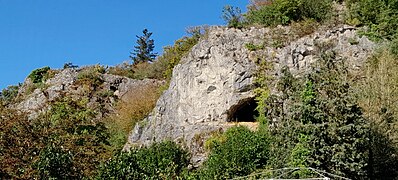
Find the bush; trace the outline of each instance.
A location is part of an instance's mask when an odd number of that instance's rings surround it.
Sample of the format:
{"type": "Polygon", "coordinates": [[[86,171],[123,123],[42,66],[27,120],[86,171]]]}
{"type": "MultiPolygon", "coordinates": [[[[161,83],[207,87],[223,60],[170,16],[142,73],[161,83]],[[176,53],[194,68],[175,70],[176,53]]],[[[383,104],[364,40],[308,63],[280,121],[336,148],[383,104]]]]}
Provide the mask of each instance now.
{"type": "MultiPolygon", "coordinates": [[[[103,160],[109,158],[110,155],[107,149],[110,145],[108,141],[109,135],[105,126],[103,123],[93,121],[96,114],[92,110],[87,108],[88,101],[85,99],[73,100],[67,97],[51,104],[51,109],[40,117],[35,125],[35,130],[42,133],[42,142],[47,146],[53,144],[58,147],[63,147],[62,152],[72,153],[73,157],[73,169],[77,170],[79,177],[90,177],[95,173],[96,167],[103,160]]],[[[41,150],[41,154],[46,155],[46,149],[41,150]]],[[[47,153],[47,155],[53,156],[52,155],[47,153]]]]}
{"type": "MultiPolygon", "coordinates": [[[[272,130],[274,141],[272,144],[272,154],[270,166],[274,168],[281,168],[288,165],[311,167],[319,169],[352,179],[360,179],[368,177],[369,156],[369,139],[371,131],[360,107],[350,83],[347,68],[342,60],[336,59],[337,55],[331,51],[324,51],[313,66],[313,70],[307,74],[296,79],[285,72],[286,76],[281,78],[280,91],[284,92],[272,100],[277,103],[269,104],[267,115],[268,119],[280,119],[272,130]],[[280,104],[287,104],[278,113],[274,113],[276,109],[280,108],[280,104]],[[305,136],[305,141],[299,138],[305,136]]],[[[302,176],[307,173],[297,175],[302,176]]]]}
{"type": "Polygon", "coordinates": [[[386,39],[390,40],[394,38],[398,33],[398,1],[373,0],[349,0],[347,3],[349,10],[349,15],[348,22],[356,22],[355,25],[364,25],[368,27],[368,30],[363,33],[374,40],[386,39]]]}
{"type": "Polygon", "coordinates": [[[98,164],[105,159],[109,158],[110,155],[106,148],[109,146],[107,132],[103,123],[93,121],[95,114],[92,110],[86,108],[88,102],[84,100],[74,100],[67,98],[50,103],[51,109],[47,112],[41,115],[36,119],[29,119],[23,114],[4,108],[0,109],[1,113],[0,120],[0,169],[4,170],[6,174],[14,179],[45,179],[53,177],[62,176],[61,178],[73,177],[73,179],[79,179],[85,177],[91,177],[94,173],[98,164]]]}
{"type": "Polygon", "coordinates": [[[247,23],[251,25],[256,24],[267,26],[285,25],[289,24],[294,21],[300,21],[306,19],[313,19],[319,22],[323,21],[329,18],[329,14],[332,9],[331,3],[333,2],[330,0],[272,0],[264,5],[258,6],[254,6],[257,8],[251,8],[246,15],[247,23]]]}
{"type": "Polygon", "coordinates": [[[150,146],[139,149],[133,149],[129,152],[122,152],[107,162],[101,165],[98,171],[97,179],[177,179],[188,165],[189,160],[187,152],[176,144],[170,141],[166,141],[161,143],[156,143],[150,146]]]}
{"type": "Polygon", "coordinates": [[[222,13],[222,17],[227,23],[229,28],[230,27],[237,28],[241,28],[243,27],[242,22],[242,16],[241,11],[239,7],[234,7],[227,5],[228,6],[224,6],[222,13]]]}
{"type": "Polygon", "coordinates": [[[40,68],[32,71],[29,75],[28,77],[32,80],[33,83],[41,83],[45,81],[48,77],[47,74],[48,76],[48,72],[50,69],[51,68],[47,66],[47,67],[40,68]]]}
{"type": "Polygon", "coordinates": [[[73,63],[69,62],[67,63],[65,63],[63,67],[63,69],[75,69],[79,67],[78,65],[74,65],[73,63]]]}
{"type": "Polygon", "coordinates": [[[3,102],[8,103],[10,103],[17,97],[19,89],[21,86],[21,84],[17,85],[19,86],[9,86],[1,91],[0,94],[0,98],[3,102]]]}
{"type": "Polygon", "coordinates": [[[75,172],[74,172],[72,156],[71,152],[65,151],[62,147],[54,146],[53,144],[49,144],[51,145],[48,145],[41,151],[39,159],[36,165],[39,172],[39,177],[45,179],[66,179],[77,178],[75,172]]]}
{"type": "Polygon", "coordinates": [[[264,167],[266,165],[269,155],[269,144],[270,142],[267,135],[259,132],[253,132],[242,126],[239,126],[228,129],[222,137],[219,137],[220,141],[212,140],[213,145],[211,145],[212,149],[208,159],[204,164],[200,172],[200,176],[206,179],[219,179],[232,178],[238,176],[246,175],[252,172],[256,169],[264,167]]]}
{"type": "Polygon", "coordinates": [[[27,116],[16,111],[4,107],[0,107],[0,155],[1,153],[0,160],[0,179],[34,179],[36,172],[35,168],[32,167],[33,160],[37,158],[37,154],[41,151],[40,150],[43,146],[39,139],[41,137],[39,133],[34,129],[34,123],[28,120],[27,116]]]}

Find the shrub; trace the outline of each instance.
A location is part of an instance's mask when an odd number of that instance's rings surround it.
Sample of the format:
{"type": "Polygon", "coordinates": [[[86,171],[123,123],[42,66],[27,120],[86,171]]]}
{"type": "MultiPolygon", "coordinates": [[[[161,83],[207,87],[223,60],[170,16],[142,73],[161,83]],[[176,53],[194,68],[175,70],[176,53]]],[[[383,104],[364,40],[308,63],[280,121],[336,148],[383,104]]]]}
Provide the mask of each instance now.
{"type": "Polygon", "coordinates": [[[272,0],[264,5],[258,6],[254,6],[257,8],[251,8],[246,15],[247,23],[251,25],[256,24],[267,26],[285,25],[289,24],[294,21],[298,21],[306,19],[313,19],[319,22],[326,20],[328,18],[332,8],[331,4],[332,0],[272,0]]]}
{"type": "Polygon", "coordinates": [[[239,7],[235,7],[227,5],[228,6],[224,6],[222,13],[222,17],[227,23],[229,28],[230,27],[237,28],[241,28],[243,27],[242,22],[242,16],[241,11],[239,7]]]}
{"type": "Polygon", "coordinates": [[[189,160],[188,157],[188,153],[176,144],[170,141],[164,141],[166,142],[156,143],[150,146],[139,149],[133,149],[129,152],[124,152],[120,153],[105,163],[101,165],[98,171],[97,179],[177,179],[188,165],[189,160]]]}
{"type": "MultiPolygon", "coordinates": [[[[76,170],[79,177],[89,177],[93,175],[97,166],[102,160],[107,159],[110,155],[106,148],[110,145],[108,141],[109,135],[104,124],[93,120],[96,114],[90,109],[87,108],[88,101],[84,99],[73,100],[67,97],[51,104],[51,109],[47,113],[42,115],[37,121],[35,126],[35,130],[41,132],[41,139],[46,146],[53,144],[58,147],[63,147],[62,152],[73,154],[73,169],[76,170]]],[[[41,150],[42,154],[46,155],[46,149],[41,150]]],[[[56,148],[51,150],[58,151],[56,148]]],[[[50,157],[53,155],[47,153],[50,157]]]]}
{"type": "Polygon", "coordinates": [[[4,108],[0,109],[1,113],[0,120],[0,169],[4,170],[6,174],[14,179],[45,179],[55,177],[78,179],[91,177],[95,171],[97,165],[105,159],[109,158],[110,154],[107,150],[108,144],[108,135],[103,123],[93,121],[95,114],[92,110],[86,108],[88,102],[84,100],[74,100],[67,98],[50,103],[51,109],[47,112],[41,115],[36,119],[28,119],[25,115],[15,111],[4,108]]]}
{"type": "Polygon", "coordinates": [[[391,42],[389,46],[390,46],[390,53],[396,57],[398,57],[398,36],[394,38],[391,42]]]}
{"type": "Polygon", "coordinates": [[[48,73],[50,69],[51,68],[47,66],[47,67],[40,68],[32,71],[29,75],[28,77],[32,80],[33,83],[41,83],[48,79],[48,73]]]}
{"type": "Polygon", "coordinates": [[[159,61],[165,61],[167,62],[167,66],[165,70],[163,71],[163,75],[167,80],[171,79],[173,69],[187,53],[191,50],[194,45],[196,45],[202,35],[200,30],[196,32],[190,37],[184,37],[176,41],[175,42],[173,46],[169,46],[164,48],[164,52],[163,55],[158,58],[159,61]]]}
{"type": "Polygon", "coordinates": [[[45,179],[64,179],[77,178],[75,172],[74,172],[72,156],[71,152],[65,151],[62,147],[54,146],[54,144],[49,144],[51,145],[48,145],[41,151],[38,162],[36,164],[37,168],[39,172],[39,177],[45,179]]]}
{"type": "MultiPolygon", "coordinates": [[[[269,104],[267,115],[269,119],[281,119],[272,130],[274,137],[274,141],[272,144],[272,154],[270,166],[274,168],[280,168],[287,165],[302,165],[324,170],[339,175],[349,178],[359,179],[368,177],[369,151],[369,135],[370,133],[369,124],[366,120],[354,94],[348,78],[349,74],[342,60],[336,59],[337,55],[331,51],[324,51],[314,65],[313,70],[304,76],[297,78],[289,77],[282,77],[280,85],[280,90],[284,93],[274,99],[277,103],[269,104]],[[280,104],[288,104],[277,114],[272,112],[279,108],[280,104]],[[306,137],[304,143],[299,137],[306,137]],[[282,115],[282,118],[277,116],[282,115]]],[[[286,76],[290,73],[284,73],[286,76]]]]}
{"type": "Polygon", "coordinates": [[[374,40],[386,39],[391,40],[397,35],[398,31],[398,1],[373,0],[348,0],[347,3],[349,10],[349,15],[348,22],[356,22],[357,25],[364,25],[368,27],[368,30],[363,33],[374,40]]]}
{"type": "Polygon", "coordinates": [[[79,67],[78,65],[74,65],[73,63],[69,62],[67,63],[65,63],[63,67],[63,69],[75,69],[79,67]]]}
{"type": "Polygon", "coordinates": [[[21,84],[20,84],[16,86],[9,86],[1,91],[0,94],[0,99],[6,103],[10,103],[17,97],[19,88],[21,87],[21,84]]]}
{"type": "Polygon", "coordinates": [[[258,168],[262,168],[266,165],[269,155],[269,140],[266,134],[251,131],[245,127],[241,126],[237,126],[229,129],[222,135],[226,137],[217,138],[221,141],[213,140],[212,150],[207,161],[204,164],[199,175],[206,179],[219,179],[232,178],[238,176],[246,175],[258,168]]]}
{"type": "Polygon", "coordinates": [[[0,155],[1,153],[0,160],[0,179],[34,179],[36,171],[31,165],[43,146],[39,139],[41,137],[39,133],[34,129],[34,123],[28,120],[27,116],[18,112],[14,110],[9,109],[5,107],[0,107],[0,155]]]}
{"type": "Polygon", "coordinates": [[[166,61],[162,60],[158,60],[153,63],[143,62],[135,64],[132,70],[133,72],[132,78],[137,79],[147,79],[145,78],[154,79],[160,79],[160,80],[164,79],[164,77],[163,72],[164,72],[166,68],[168,63],[166,61]]]}

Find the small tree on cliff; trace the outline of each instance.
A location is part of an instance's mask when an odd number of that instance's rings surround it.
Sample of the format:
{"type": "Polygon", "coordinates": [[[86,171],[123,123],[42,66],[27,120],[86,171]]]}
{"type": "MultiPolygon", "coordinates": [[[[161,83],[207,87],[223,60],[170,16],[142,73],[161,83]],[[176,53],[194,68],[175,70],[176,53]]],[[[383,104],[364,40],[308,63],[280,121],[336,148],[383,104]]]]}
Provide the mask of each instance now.
{"type": "Polygon", "coordinates": [[[154,47],[154,40],[149,38],[153,34],[146,29],[144,29],[143,32],[143,36],[135,36],[138,38],[137,41],[137,46],[134,46],[133,52],[129,53],[131,54],[130,57],[132,60],[134,65],[139,63],[142,62],[151,62],[156,58],[157,54],[155,53],[153,53],[154,47]]]}

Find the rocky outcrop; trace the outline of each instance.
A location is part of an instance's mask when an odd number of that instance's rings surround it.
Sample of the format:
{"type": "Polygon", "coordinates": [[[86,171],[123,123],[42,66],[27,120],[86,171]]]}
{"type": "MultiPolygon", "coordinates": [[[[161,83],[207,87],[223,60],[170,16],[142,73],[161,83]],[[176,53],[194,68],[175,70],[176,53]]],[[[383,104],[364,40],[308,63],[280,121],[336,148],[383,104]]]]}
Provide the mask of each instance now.
{"type": "Polygon", "coordinates": [[[88,107],[95,110],[99,119],[103,117],[108,113],[113,111],[113,104],[119,99],[124,99],[124,95],[129,91],[132,91],[147,84],[155,84],[160,85],[164,83],[163,81],[149,79],[141,80],[137,80],[119,76],[108,74],[99,74],[102,83],[99,87],[95,88],[83,85],[77,83],[79,74],[88,67],[80,69],[75,69],[71,68],[60,70],[52,70],[56,71],[55,76],[47,80],[39,87],[36,88],[29,78],[26,79],[22,87],[20,88],[19,93],[22,97],[23,100],[17,104],[15,108],[27,113],[30,118],[35,118],[41,113],[49,109],[49,104],[62,98],[67,97],[74,99],[88,98],[88,107]],[[28,93],[31,87],[35,87],[34,92],[28,93]]]}
{"type": "Polygon", "coordinates": [[[308,36],[299,39],[280,49],[267,48],[267,53],[272,56],[273,61],[277,67],[287,66],[295,75],[309,69],[311,65],[319,56],[322,50],[329,49],[335,51],[339,57],[345,59],[350,69],[356,70],[363,65],[370,53],[372,53],[376,45],[364,36],[360,37],[356,34],[356,28],[346,25],[330,30],[318,32],[308,36]]]}
{"type": "MultiPolygon", "coordinates": [[[[266,44],[266,40],[274,30],[266,28],[259,29],[255,28],[241,30],[221,27],[214,27],[210,29],[208,36],[200,41],[184,59],[174,69],[170,86],[159,99],[153,112],[142,122],[137,124],[128,139],[125,150],[133,146],[147,145],[151,143],[169,139],[181,143],[191,150],[193,164],[199,164],[205,157],[205,152],[203,148],[203,142],[212,132],[222,130],[231,126],[229,122],[240,121],[253,121],[249,117],[255,115],[253,103],[255,80],[254,74],[257,68],[255,62],[260,54],[266,56],[268,61],[273,62],[276,73],[283,66],[289,67],[295,75],[306,71],[317,58],[319,45],[333,44],[332,48],[343,58],[347,59],[354,68],[361,65],[369,54],[373,50],[374,44],[364,37],[360,38],[356,34],[356,29],[348,26],[343,26],[338,28],[324,32],[318,32],[298,39],[281,48],[267,46],[258,51],[250,51],[246,48],[246,44],[266,44]]],[[[277,27],[285,31],[287,27],[277,27]]]]}

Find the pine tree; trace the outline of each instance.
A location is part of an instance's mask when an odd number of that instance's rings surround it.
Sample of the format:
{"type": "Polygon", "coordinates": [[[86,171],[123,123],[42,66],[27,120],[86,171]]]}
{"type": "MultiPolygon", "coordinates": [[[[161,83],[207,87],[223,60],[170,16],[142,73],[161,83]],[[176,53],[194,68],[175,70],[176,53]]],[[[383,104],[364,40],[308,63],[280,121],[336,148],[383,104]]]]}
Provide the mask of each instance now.
{"type": "Polygon", "coordinates": [[[138,46],[134,46],[134,48],[133,52],[129,53],[131,54],[130,57],[132,60],[134,65],[139,63],[142,62],[151,62],[156,58],[157,54],[155,53],[153,53],[154,47],[154,40],[149,38],[153,34],[146,29],[144,29],[143,32],[143,36],[135,36],[138,38],[137,41],[138,46]]]}

